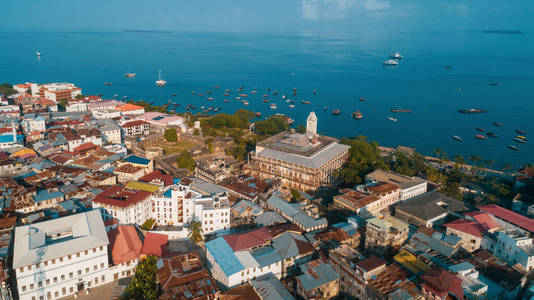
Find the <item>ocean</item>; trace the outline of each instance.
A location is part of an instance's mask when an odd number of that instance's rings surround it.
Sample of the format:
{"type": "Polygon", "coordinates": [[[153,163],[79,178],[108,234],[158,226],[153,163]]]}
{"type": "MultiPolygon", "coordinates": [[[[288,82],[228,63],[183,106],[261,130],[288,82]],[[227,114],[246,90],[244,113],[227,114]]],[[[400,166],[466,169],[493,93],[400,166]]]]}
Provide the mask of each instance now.
{"type": "Polygon", "coordinates": [[[164,104],[171,100],[181,104],[177,111],[182,112],[187,104],[210,107],[222,107],[221,112],[231,113],[241,108],[263,113],[262,118],[275,113],[282,113],[296,119],[295,125],[303,124],[310,111],[317,112],[318,132],[337,137],[363,135],[383,146],[409,146],[424,154],[433,155],[436,148],[444,149],[449,157],[474,155],[497,161],[496,168],[505,162],[519,166],[533,161],[534,141],[519,144],[513,140],[517,128],[534,134],[534,59],[534,38],[532,34],[484,33],[480,31],[390,32],[370,31],[347,34],[319,32],[273,33],[138,32],[134,31],[94,32],[24,32],[0,31],[0,82],[18,83],[29,82],[73,82],[82,88],[83,94],[101,94],[110,99],[114,94],[164,104]],[[398,66],[386,67],[381,64],[393,50],[403,54],[398,66]],[[477,127],[496,133],[499,137],[480,140],[475,138],[477,127]],[[464,115],[456,110],[470,107],[486,109],[488,113],[464,115]],[[246,106],[234,99],[242,85],[250,105],[246,106]],[[164,87],[155,87],[159,68],[168,84],[164,87]],[[293,109],[280,97],[283,93],[295,100],[293,109]],[[391,113],[392,107],[412,109],[412,113],[391,113]],[[355,120],[349,115],[356,110],[363,112],[363,119],[355,120]],[[125,72],[137,72],[136,78],[125,78],[125,72]],[[233,89],[229,97],[223,97],[224,89],[233,89]],[[453,134],[462,137],[461,143],[452,139],[453,134]],[[510,150],[507,145],[516,145],[521,151],[510,150]],[[339,116],[332,115],[332,109],[342,110],[339,116]],[[270,103],[261,101],[267,92],[270,103]],[[268,108],[271,103],[277,103],[277,110],[268,108]],[[192,91],[204,93],[204,97],[193,95],[192,91]],[[494,126],[491,122],[501,122],[503,127],[494,126]],[[35,51],[43,53],[41,58],[36,58],[35,51]],[[297,88],[297,96],[292,96],[293,88],[297,88]],[[103,82],[113,82],[112,86],[105,86],[103,82]],[[397,122],[389,121],[388,117],[397,118],[397,122]],[[257,86],[257,95],[250,93],[257,86]],[[311,101],[307,106],[302,100],[311,101]]]}

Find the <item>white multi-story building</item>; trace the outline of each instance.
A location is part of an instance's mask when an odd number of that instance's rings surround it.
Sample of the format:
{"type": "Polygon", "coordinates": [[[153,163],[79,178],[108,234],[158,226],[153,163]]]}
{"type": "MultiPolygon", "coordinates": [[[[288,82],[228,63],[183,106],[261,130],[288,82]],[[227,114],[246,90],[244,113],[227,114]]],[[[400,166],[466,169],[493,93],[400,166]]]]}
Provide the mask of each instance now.
{"type": "Polygon", "coordinates": [[[110,119],[99,119],[94,122],[98,125],[98,129],[102,134],[103,142],[109,144],[119,144],[122,142],[121,129],[117,123],[114,120],[110,119]]]}
{"type": "Polygon", "coordinates": [[[485,235],[482,242],[482,247],[490,252],[495,256],[505,261],[512,266],[519,264],[529,273],[534,267],[534,251],[533,238],[526,235],[523,231],[517,230],[508,230],[506,231],[499,231],[492,235],[490,234],[485,235]]]}
{"type": "Polygon", "coordinates": [[[133,224],[141,225],[152,216],[152,198],[151,193],[144,191],[131,191],[120,185],[115,185],[105,190],[96,196],[92,201],[93,207],[99,209],[104,221],[113,219],[124,225],[133,224]]]}
{"type": "Polygon", "coordinates": [[[188,186],[179,184],[170,186],[164,192],[163,197],[153,197],[153,217],[158,224],[183,225],[187,224],[193,221],[201,222],[204,234],[226,229],[230,228],[230,213],[231,209],[226,195],[222,195],[204,196],[199,193],[194,191],[188,186]]]}
{"type": "Polygon", "coordinates": [[[396,185],[400,187],[399,195],[400,201],[406,200],[427,192],[427,181],[423,179],[416,177],[411,177],[390,171],[383,170],[379,169],[374,171],[366,176],[366,184],[372,184],[380,182],[384,182],[391,183],[396,185]]]}
{"type": "Polygon", "coordinates": [[[15,237],[13,263],[13,268],[16,274],[18,295],[20,300],[56,299],[87,291],[91,288],[108,283],[114,280],[109,276],[108,265],[108,237],[101,217],[97,209],[87,212],[24,226],[20,226],[15,229],[15,237]]]}
{"type": "Polygon", "coordinates": [[[69,101],[65,108],[67,112],[84,112],[88,110],[87,103],[86,104],[85,100],[72,100],[70,101],[69,101]]]}
{"type": "Polygon", "coordinates": [[[103,145],[102,138],[102,133],[98,129],[94,128],[82,128],[75,131],[68,131],[64,133],[66,139],[68,144],[68,151],[72,151],[79,146],[83,144],[89,143],[93,143],[94,145],[101,146],[103,145]]]}
{"type": "Polygon", "coordinates": [[[136,120],[132,121],[126,122],[120,125],[122,128],[124,132],[125,136],[143,135],[147,135],[150,134],[150,123],[142,120],[136,120]]]}
{"type": "Polygon", "coordinates": [[[72,99],[81,94],[81,88],[77,87],[72,83],[55,83],[41,84],[31,83],[31,91],[33,97],[43,97],[50,100],[57,102],[63,100],[67,100],[72,99]]]}
{"type": "Polygon", "coordinates": [[[41,132],[46,131],[46,126],[45,119],[41,116],[33,116],[35,117],[28,118],[24,118],[21,123],[22,123],[22,127],[25,133],[37,132],[41,132]]]}

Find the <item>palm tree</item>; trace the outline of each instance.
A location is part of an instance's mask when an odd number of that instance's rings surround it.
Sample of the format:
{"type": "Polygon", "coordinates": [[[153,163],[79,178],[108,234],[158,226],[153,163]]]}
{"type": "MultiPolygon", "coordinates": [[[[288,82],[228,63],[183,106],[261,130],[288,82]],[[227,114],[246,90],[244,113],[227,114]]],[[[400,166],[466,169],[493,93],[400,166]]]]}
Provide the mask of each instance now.
{"type": "Polygon", "coordinates": [[[477,155],[470,155],[469,154],[468,159],[472,161],[474,163],[471,166],[471,171],[473,178],[476,175],[477,171],[478,164],[481,160],[481,157],[477,155]]]}
{"type": "Polygon", "coordinates": [[[193,243],[197,244],[203,241],[204,240],[202,226],[201,222],[195,221],[193,221],[189,224],[188,229],[188,236],[193,243]]]}
{"type": "Polygon", "coordinates": [[[462,155],[459,154],[455,156],[453,160],[458,164],[460,169],[464,168],[463,167],[464,162],[465,164],[465,160],[462,155]]]}

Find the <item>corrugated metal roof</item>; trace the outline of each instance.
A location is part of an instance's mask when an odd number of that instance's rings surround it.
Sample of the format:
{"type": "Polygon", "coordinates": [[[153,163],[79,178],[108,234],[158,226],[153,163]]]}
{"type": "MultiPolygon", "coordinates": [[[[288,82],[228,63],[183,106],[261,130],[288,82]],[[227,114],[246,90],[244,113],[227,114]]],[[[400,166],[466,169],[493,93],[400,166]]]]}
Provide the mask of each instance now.
{"type": "Polygon", "coordinates": [[[225,274],[226,276],[230,276],[244,269],[243,265],[240,261],[235,255],[233,249],[228,245],[226,241],[223,237],[220,237],[210,241],[205,244],[206,248],[213,257],[225,274]]]}

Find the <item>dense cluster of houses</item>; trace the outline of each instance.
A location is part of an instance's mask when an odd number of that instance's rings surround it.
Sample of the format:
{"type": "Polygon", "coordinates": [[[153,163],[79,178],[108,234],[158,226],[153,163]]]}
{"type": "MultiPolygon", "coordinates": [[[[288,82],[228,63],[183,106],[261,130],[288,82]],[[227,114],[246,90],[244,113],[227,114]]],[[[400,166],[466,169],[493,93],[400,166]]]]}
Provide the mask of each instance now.
{"type": "MultiPolygon", "coordinates": [[[[441,194],[423,178],[406,176],[385,170],[375,170],[366,176],[363,184],[339,191],[330,198],[317,197],[316,188],[333,182],[335,173],[348,160],[348,147],[331,138],[317,135],[317,117],[312,113],[308,119],[306,133],[284,132],[260,142],[247,161],[238,161],[221,151],[197,160],[195,173],[179,178],[160,170],[152,159],[134,154],[125,144],[125,138],[143,137],[166,128],[175,128],[179,133],[190,130],[181,116],[146,111],[142,107],[112,99],[81,95],[81,89],[70,83],[39,84],[28,83],[15,86],[16,94],[1,98],[0,109],[0,292],[2,299],[56,299],[83,294],[134,275],[136,266],[147,256],[157,256],[157,280],[161,299],[329,299],[337,297],[360,299],[511,299],[530,296],[527,280],[534,267],[534,219],[528,195],[517,195],[510,210],[495,204],[472,206],[441,194]],[[199,222],[204,241],[195,246],[189,239],[191,222],[199,222]]],[[[534,171],[525,170],[520,173],[517,185],[534,178],[534,171]]]]}

